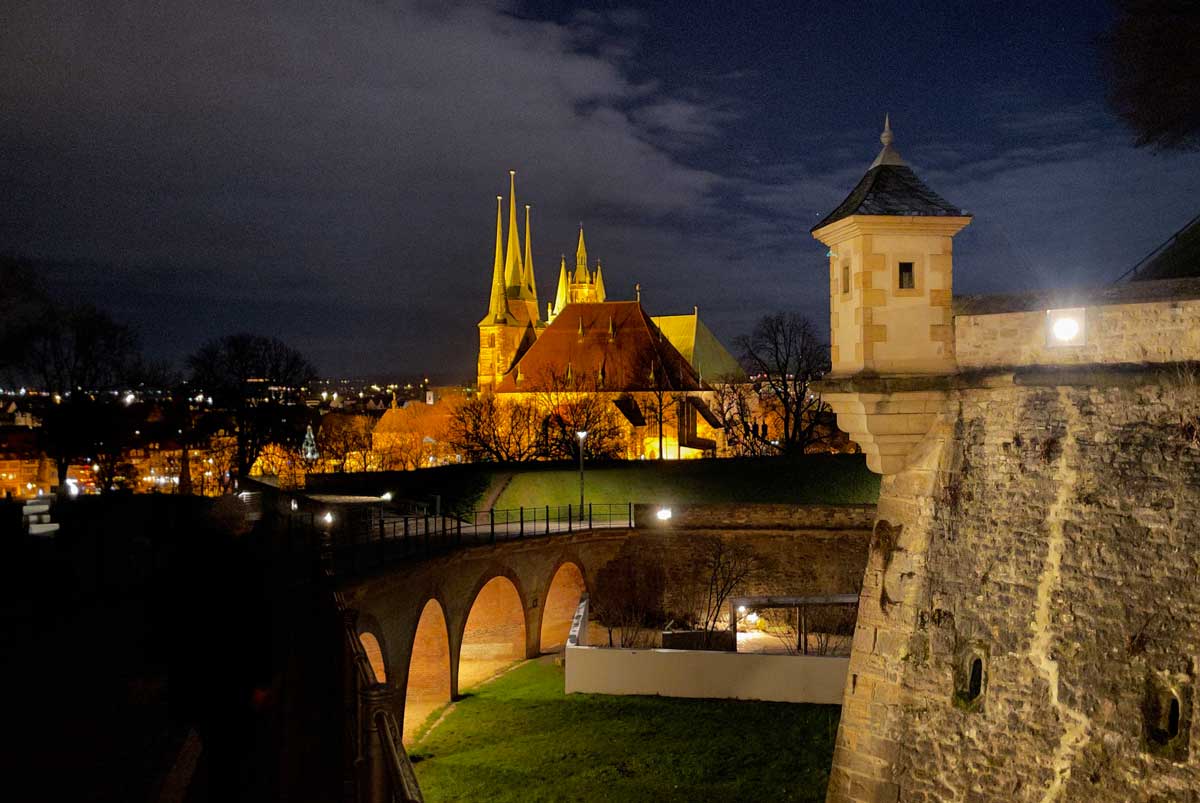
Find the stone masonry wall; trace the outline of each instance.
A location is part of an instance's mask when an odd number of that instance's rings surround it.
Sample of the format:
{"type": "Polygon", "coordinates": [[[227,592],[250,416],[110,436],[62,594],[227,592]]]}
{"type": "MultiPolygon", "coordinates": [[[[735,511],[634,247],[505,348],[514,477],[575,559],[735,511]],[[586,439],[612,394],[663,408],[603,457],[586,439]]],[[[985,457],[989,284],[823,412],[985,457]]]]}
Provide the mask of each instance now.
{"type": "Polygon", "coordinates": [[[1200,801],[1200,716],[1195,689],[1200,647],[1200,385],[1184,371],[1034,384],[960,390],[957,409],[932,435],[909,469],[884,479],[861,602],[829,793],[829,801],[1086,801],[1098,803],[1200,801]],[[970,678],[978,660],[977,697],[970,678]]]}
{"type": "MultiPolygon", "coordinates": [[[[1195,359],[1200,355],[1200,300],[1171,300],[1146,303],[1086,306],[1086,344],[1076,347],[1048,347],[1046,343],[1046,309],[988,314],[955,316],[955,351],[959,369],[965,371],[1037,365],[1066,365],[1161,362],[1195,359]]],[[[1062,307],[1077,306],[1068,302],[1055,304],[1062,307]]]]}

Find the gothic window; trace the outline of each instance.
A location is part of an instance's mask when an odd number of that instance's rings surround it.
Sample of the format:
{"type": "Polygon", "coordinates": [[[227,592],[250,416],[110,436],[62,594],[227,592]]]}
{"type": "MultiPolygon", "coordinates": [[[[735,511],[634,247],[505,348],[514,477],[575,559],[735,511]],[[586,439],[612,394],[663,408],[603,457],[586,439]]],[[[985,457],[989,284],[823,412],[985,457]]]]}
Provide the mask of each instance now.
{"type": "Polygon", "coordinates": [[[851,277],[849,265],[842,265],[842,294],[850,294],[850,277],[851,277]]]}
{"type": "Polygon", "coordinates": [[[911,262],[899,262],[899,289],[914,289],[915,285],[914,264],[911,262]]]}

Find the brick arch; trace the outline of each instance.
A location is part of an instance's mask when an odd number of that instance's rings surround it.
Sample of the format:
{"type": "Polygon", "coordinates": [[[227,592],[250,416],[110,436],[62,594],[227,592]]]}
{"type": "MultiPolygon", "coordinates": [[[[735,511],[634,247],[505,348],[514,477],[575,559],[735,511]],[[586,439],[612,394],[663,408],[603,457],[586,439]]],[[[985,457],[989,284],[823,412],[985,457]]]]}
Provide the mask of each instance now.
{"type": "Polygon", "coordinates": [[[435,593],[423,597],[409,643],[408,660],[404,677],[404,708],[403,737],[406,743],[412,739],[421,725],[433,711],[451,701],[453,686],[451,665],[450,632],[444,604],[435,593]]]}
{"type": "Polygon", "coordinates": [[[467,598],[469,602],[462,615],[457,634],[457,653],[456,690],[479,683],[511,664],[530,656],[530,627],[527,600],[522,581],[516,572],[505,566],[490,566],[480,576],[467,598]]]}
{"type": "Polygon", "coordinates": [[[383,626],[372,614],[358,610],[355,615],[354,626],[356,636],[362,644],[375,675],[375,681],[382,683],[392,682],[392,665],[389,659],[388,642],[383,626]],[[368,646],[373,640],[374,646],[368,646]]]}
{"type": "Polygon", "coordinates": [[[538,652],[555,651],[564,646],[581,593],[587,593],[590,589],[582,562],[576,556],[563,556],[555,563],[544,585],[544,598],[537,612],[538,652]]]}

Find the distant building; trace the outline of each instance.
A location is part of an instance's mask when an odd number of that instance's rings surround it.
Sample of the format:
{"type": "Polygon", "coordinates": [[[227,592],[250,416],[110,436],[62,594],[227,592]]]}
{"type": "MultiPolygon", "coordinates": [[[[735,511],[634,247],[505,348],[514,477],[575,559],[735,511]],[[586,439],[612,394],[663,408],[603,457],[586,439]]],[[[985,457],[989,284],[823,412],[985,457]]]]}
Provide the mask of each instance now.
{"type": "Polygon", "coordinates": [[[488,311],[478,325],[480,340],[477,381],[481,392],[492,392],[514,398],[532,398],[547,391],[605,394],[626,423],[629,446],[626,457],[661,456],[674,458],[716,453],[720,446],[720,422],[708,407],[713,380],[742,374],[737,362],[700,319],[697,307],[688,315],[650,317],[637,300],[609,301],[599,260],[591,270],[581,226],[573,271],[562,258],[555,301],[547,306],[545,319],[540,314],[532,260],[529,206],[525,218],[523,254],[518,236],[515,174],[511,174],[507,239],[504,231],[502,198],[498,197],[494,261],[488,311]],[[656,431],[659,422],[671,421],[669,433],[656,431]]]}

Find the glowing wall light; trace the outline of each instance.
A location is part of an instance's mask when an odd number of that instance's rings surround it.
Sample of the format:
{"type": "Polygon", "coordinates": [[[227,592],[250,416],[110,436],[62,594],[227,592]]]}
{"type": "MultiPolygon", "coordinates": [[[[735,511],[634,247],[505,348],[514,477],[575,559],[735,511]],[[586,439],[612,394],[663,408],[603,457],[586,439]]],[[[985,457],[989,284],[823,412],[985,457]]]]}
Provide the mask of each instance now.
{"type": "Polygon", "coordinates": [[[1046,317],[1046,346],[1053,347],[1080,346],[1086,344],[1086,319],[1085,308],[1064,308],[1047,310],[1046,317]]]}
{"type": "Polygon", "coordinates": [[[657,510],[656,517],[661,521],[666,521],[671,519],[672,515],[672,510],[668,507],[664,507],[657,510]]]}

